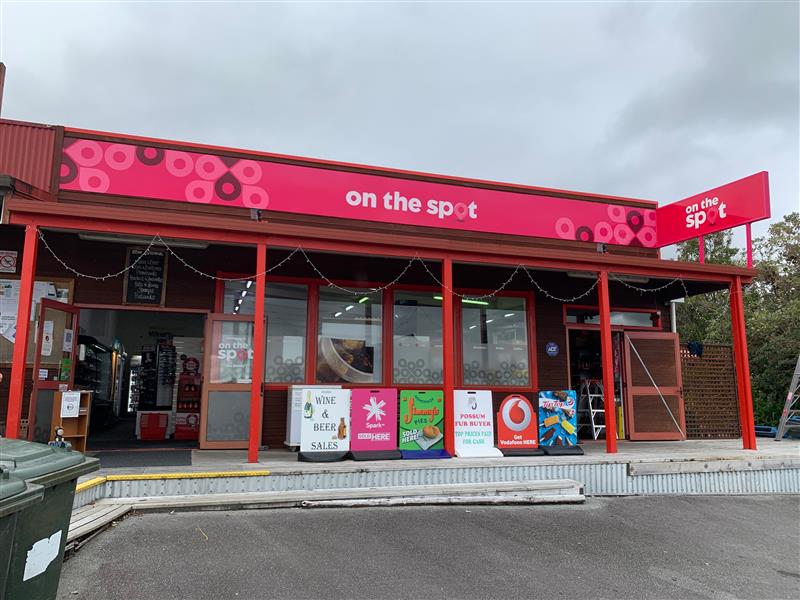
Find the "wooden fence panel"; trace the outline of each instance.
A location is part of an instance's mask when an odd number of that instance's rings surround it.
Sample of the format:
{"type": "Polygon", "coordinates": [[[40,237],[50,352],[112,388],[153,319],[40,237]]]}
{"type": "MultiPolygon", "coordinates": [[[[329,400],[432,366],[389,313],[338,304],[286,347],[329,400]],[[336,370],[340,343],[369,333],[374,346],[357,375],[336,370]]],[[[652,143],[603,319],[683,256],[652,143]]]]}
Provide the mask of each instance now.
{"type": "Polygon", "coordinates": [[[720,439],[741,437],[740,431],[735,369],[732,346],[719,344],[704,344],[702,357],[692,355],[688,350],[686,344],[681,344],[681,354],[687,435],[688,439],[720,439]]]}

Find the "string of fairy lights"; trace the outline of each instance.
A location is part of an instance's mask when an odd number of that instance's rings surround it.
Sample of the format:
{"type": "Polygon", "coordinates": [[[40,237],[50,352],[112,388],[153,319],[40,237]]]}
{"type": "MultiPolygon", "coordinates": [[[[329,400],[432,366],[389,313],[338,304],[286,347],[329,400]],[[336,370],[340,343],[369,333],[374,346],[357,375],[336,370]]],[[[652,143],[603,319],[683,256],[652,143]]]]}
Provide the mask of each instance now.
{"type": "MultiPolygon", "coordinates": [[[[483,295],[470,295],[461,293],[451,286],[446,285],[429,267],[426,261],[417,255],[413,256],[392,280],[380,286],[354,289],[341,286],[324,274],[317,265],[313,262],[304,248],[300,247],[295,248],[279,262],[261,272],[241,277],[227,277],[207,273],[197,268],[176,252],[164,238],[157,234],[145,245],[145,250],[129,264],[119,271],[102,275],[96,275],[82,272],[68,264],[50,246],[41,229],[38,233],[44,247],[62,267],[77,277],[98,281],[103,281],[121,276],[133,268],[155,248],[163,248],[182,265],[193,273],[211,280],[227,282],[248,282],[248,288],[255,278],[278,270],[296,255],[302,256],[309,266],[326,285],[348,295],[366,297],[378,294],[398,284],[415,263],[420,263],[428,275],[439,287],[462,300],[475,301],[482,301],[493,298],[504,291],[521,271],[525,274],[536,291],[551,300],[564,303],[574,303],[588,296],[595,290],[599,283],[597,278],[582,292],[570,297],[561,297],[552,293],[538,282],[525,264],[517,264],[508,277],[499,287],[483,295]]],[[[661,292],[677,284],[681,286],[684,298],[689,295],[685,282],[679,276],[659,286],[650,288],[637,286],[621,277],[613,274],[608,277],[618,283],[641,294],[661,292]]]]}

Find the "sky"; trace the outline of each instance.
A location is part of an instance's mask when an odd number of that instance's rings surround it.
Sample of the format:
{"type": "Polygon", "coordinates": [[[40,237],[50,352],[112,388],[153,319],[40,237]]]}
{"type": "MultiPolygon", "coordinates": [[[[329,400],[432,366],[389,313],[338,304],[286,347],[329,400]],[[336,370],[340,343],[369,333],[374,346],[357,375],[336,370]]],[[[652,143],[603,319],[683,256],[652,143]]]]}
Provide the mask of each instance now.
{"type": "MultiPolygon", "coordinates": [[[[773,221],[800,208],[800,5],[796,2],[676,3],[466,3],[64,2],[0,2],[0,59],[8,66],[2,117],[461,176],[672,202],[765,169],[770,175],[773,221]]],[[[764,235],[767,221],[753,226],[754,235],[764,235]]]]}

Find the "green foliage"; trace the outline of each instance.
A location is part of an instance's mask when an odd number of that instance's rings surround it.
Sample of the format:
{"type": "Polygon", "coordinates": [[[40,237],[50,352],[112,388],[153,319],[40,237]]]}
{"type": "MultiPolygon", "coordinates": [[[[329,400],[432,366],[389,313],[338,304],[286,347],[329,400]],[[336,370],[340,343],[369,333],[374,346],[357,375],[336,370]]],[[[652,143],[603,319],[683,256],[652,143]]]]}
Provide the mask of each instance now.
{"type": "MultiPolygon", "coordinates": [[[[758,271],[758,276],[745,292],[744,299],[755,419],[758,424],[777,424],[800,349],[800,213],[790,213],[781,221],[771,225],[766,237],[754,239],[754,265],[758,271]]],[[[678,330],[683,341],[696,340],[707,342],[731,343],[729,296],[727,290],[693,297],[678,307],[678,330]]],[[[706,236],[706,262],[744,265],[744,254],[731,246],[731,231],[726,231],[706,236]]],[[[696,239],[682,243],[677,257],[681,260],[697,261],[698,257],[698,244],[696,239]]]]}

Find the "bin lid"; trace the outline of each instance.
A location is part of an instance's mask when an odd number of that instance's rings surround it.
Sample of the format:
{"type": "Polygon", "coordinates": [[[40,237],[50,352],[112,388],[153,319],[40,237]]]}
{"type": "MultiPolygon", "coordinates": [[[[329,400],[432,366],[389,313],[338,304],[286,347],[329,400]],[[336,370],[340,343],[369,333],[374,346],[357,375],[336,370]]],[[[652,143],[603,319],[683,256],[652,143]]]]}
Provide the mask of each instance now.
{"type": "Polygon", "coordinates": [[[10,514],[21,511],[31,505],[41,501],[43,496],[43,488],[41,485],[31,484],[10,475],[8,471],[0,468],[0,520],[10,514]]]}
{"type": "Polygon", "coordinates": [[[61,474],[72,474],[76,467],[88,461],[92,463],[86,470],[80,469],[81,473],[97,469],[97,459],[88,459],[81,453],[68,449],[56,448],[43,444],[16,439],[0,438],[0,467],[9,471],[11,475],[17,478],[27,480],[37,479],[36,483],[56,483],[50,475],[59,480],[61,474]]]}
{"type": "Polygon", "coordinates": [[[0,467],[0,503],[5,499],[18,494],[26,490],[26,486],[25,482],[15,477],[11,478],[8,471],[0,467]]]}

